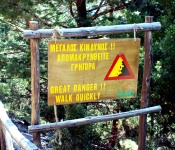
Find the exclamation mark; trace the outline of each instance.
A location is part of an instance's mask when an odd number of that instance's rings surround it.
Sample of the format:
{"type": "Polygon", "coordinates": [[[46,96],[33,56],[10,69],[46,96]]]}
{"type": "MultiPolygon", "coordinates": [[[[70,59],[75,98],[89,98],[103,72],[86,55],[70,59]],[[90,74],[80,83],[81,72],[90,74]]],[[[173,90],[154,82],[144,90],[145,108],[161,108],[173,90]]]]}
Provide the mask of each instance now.
{"type": "Polygon", "coordinates": [[[101,90],[105,90],[106,88],[106,83],[101,83],[100,87],[101,85],[101,90]]]}
{"type": "Polygon", "coordinates": [[[115,43],[113,43],[113,50],[115,50],[115,43]]]}
{"type": "Polygon", "coordinates": [[[111,43],[111,50],[115,50],[115,43],[111,43]]]}

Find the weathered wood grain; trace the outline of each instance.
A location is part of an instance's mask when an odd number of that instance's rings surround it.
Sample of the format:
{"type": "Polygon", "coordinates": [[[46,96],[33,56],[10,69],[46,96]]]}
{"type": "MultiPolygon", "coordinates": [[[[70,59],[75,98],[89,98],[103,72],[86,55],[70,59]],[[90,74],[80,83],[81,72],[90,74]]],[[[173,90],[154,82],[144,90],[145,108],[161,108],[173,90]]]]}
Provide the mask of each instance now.
{"type": "Polygon", "coordinates": [[[60,129],[71,127],[79,126],[80,125],[96,123],[101,122],[113,120],[124,118],[126,118],[136,116],[143,114],[146,114],[160,111],[161,110],[161,106],[156,106],[152,107],[136,110],[125,112],[114,114],[99,116],[91,116],[84,118],[77,119],[64,121],[62,122],[51,123],[38,125],[33,125],[28,127],[28,132],[31,133],[42,131],[46,131],[55,130],[59,128],[60,129]]]}
{"type": "Polygon", "coordinates": [[[1,112],[0,119],[4,128],[8,131],[5,132],[9,132],[11,136],[22,149],[27,150],[39,150],[39,148],[27,139],[20,133],[18,129],[13,123],[8,116],[1,101],[0,102],[0,108],[1,112]]]}
{"type": "MultiPolygon", "coordinates": [[[[149,99],[150,84],[151,72],[153,55],[152,52],[152,33],[151,31],[147,31],[145,32],[144,41],[144,48],[145,52],[144,65],[143,75],[142,84],[141,97],[140,104],[140,108],[144,108],[148,107],[149,99]]],[[[139,130],[138,145],[138,149],[141,150],[141,149],[144,150],[146,149],[146,129],[147,115],[141,115],[139,119],[139,130]]],[[[146,16],[145,18],[145,22],[148,23],[152,23],[153,21],[153,16],[146,16]]]]}
{"type": "Polygon", "coordinates": [[[162,27],[161,26],[160,22],[154,22],[152,23],[147,23],[129,24],[120,25],[106,26],[100,26],[90,27],[72,28],[63,28],[47,29],[29,30],[25,30],[23,31],[23,35],[24,39],[37,38],[50,38],[53,36],[53,32],[57,29],[58,33],[57,36],[60,37],[75,37],[92,36],[110,34],[116,34],[120,33],[133,32],[134,28],[135,30],[136,28],[137,32],[150,31],[158,30],[162,27]]]}
{"type": "MultiPolygon", "coordinates": [[[[40,123],[40,107],[39,103],[40,95],[40,81],[39,83],[40,75],[40,71],[39,54],[39,39],[30,39],[30,43],[31,57],[31,90],[32,88],[31,99],[32,108],[31,117],[31,123],[32,125],[36,125],[40,123]]],[[[33,136],[33,142],[39,147],[41,147],[40,134],[41,133],[34,133],[33,136]]],[[[29,25],[31,30],[37,30],[38,28],[38,22],[34,21],[30,21],[30,23],[29,25]]]]}

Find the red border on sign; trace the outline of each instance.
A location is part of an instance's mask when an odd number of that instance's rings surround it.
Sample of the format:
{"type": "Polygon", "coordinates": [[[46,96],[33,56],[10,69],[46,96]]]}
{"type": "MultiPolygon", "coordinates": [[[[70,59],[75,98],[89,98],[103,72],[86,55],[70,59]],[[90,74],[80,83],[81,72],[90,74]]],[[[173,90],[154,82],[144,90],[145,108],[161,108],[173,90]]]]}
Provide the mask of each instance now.
{"type": "Polygon", "coordinates": [[[104,80],[117,80],[130,79],[134,79],[135,77],[132,71],[128,62],[123,53],[119,54],[118,54],[114,60],[107,74],[106,73],[106,78],[105,76],[104,80]],[[122,58],[125,65],[129,73],[129,75],[118,76],[114,77],[109,77],[109,76],[118,60],[120,57],[122,58]]]}

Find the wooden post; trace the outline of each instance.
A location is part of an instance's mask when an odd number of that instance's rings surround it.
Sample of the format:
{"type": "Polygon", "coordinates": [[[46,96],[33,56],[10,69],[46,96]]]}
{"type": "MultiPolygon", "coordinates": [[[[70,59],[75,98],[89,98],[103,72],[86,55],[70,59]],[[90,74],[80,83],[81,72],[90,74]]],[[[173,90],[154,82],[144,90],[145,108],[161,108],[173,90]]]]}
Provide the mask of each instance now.
{"type": "Polygon", "coordinates": [[[24,150],[40,150],[40,149],[26,138],[25,138],[14,124],[10,119],[7,114],[1,101],[0,102],[0,111],[1,109],[0,116],[0,134],[1,146],[0,150],[11,150],[15,149],[13,147],[12,141],[14,140],[16,144],[24,150]]]}
{"type": "Polygon", "coordinates": [[[5,150],[6,149],[5,140],[4,134],[3,131],[3,124],[0,119],[0,150],[5,150]]]}
{"type": "MultiPolygon", "coordinates": [[[[144,42],[145,56],[144,63],[144,67],[142,83],[141,99],[140,104],[140,109],[148,107],[149,98],[150,82],[150,76],[152,64],[152,32],[150,31],[146,31],[145,33],[144,42]]],[[[147,114],[143,114],[145,115],[140,115],[139,122],[139,129],[138,146],[138,150],[145,150],[146,148],[146,126],[147,114]]],[[[146,16],[145,18],[145,22],[148,23],[154,22],[153,21],[153,17],[151,16],[146,16]]]]}
{"type": "MultiPolygon", "coordinates": [[[[40,124],[40,108],[39,104],[40,94],[40,81],[39,83],[40,75],[39,58],[39,39],[37,38],[33,38],[31,39],[30,40],[31,58],[31,87],[32,91],[31,96],[32,109],[31,116],[31,123],[32,125],[36,125],[40,124]]],[[[33,133],[33,141],[36,146],[41,147],[40,137],[40,133],[38,131],[37,133],[33,133]]],[[[34,21],[30,21],[30,22],[29,26],[31,30],[38,30],[38,22],[34,21]]]]}
{"type": "Polygon", "coordinates": [[[3,132],[5,140],[6,149],[9,150],[14,150],[12,137],[11,136],[7,129],[3,126],[2,125],[3,131],[3,132]]]}

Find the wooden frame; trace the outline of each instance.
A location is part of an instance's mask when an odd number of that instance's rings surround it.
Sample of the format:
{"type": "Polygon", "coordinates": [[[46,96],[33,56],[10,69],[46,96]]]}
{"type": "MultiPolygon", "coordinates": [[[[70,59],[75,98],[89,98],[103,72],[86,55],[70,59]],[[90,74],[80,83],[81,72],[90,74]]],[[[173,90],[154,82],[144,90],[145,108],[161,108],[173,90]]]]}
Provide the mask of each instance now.
{"type": "Polygon", "coordinates": [[[141,115],[151,113],[157,112],[161,110],[161,106],[155,106],[153,107],[152,107],[136,110],[125,112],[114,114],[99,116],[89,116],[84,118],[69,120],[61,122],[51,123],[39,125],[33,125],[28,127],[28,132],[30,133],[34,133],[44,131],[48,131],[60,129],[71,127],[79,126],[80,125],[96,123],[108,121],[113,120],[124,118],[127,118],[141,115]]]}
{"type": "MultiPolygon", "coordinates": [[[[139,107],[144,108],[148,107],[149,95],[150,78],[151,64],[151,44],[152,42],[151,31],[159,30],[161,28],[161,24],[158,22],[153,22],[153,17],[151,16],[146,16],[145,19],[145,23],[132,24],[122,25],[107,26],[91,27],[78,28],[62,29],[57,28],[53,29],[43,29],[31,28],[31,30],[25,30],[23,31],[23,35],[24,39],[29,39],[36,42],[35,49],[38,53],[38,47],[36,46],[38,41],[34,39],[47,38],[51,38],[53,34],[53,32],[57,32],[57,37],[76,37],[89,36],[93,36],[105,34],[114,34],[130,32],[145,32],[145,58],[144,73],[142,83],[141,103],[139,107]],[[149,64],[150,65],[146,66],[148,62],[149,64]]],[[[38,72],[39,68],[39,64],[35,62],[31,62],[31,67],[36,67],[35,70],[36,71],[32,73],[32,81],[36,80],[37,83],[32,82],[32,88],[33,86],[32,92],[36,91],[38,98],[34,98],[35,94],[32,94],[32,104],[36,104],[32,106],[32,120],[36,121],[31,124],[39,124],[39,120],[40,116],[39,111],[39,96],[38,96],[39,90],[39,86],[38,73],[37,75],[34,73],[38,72]],[[37,84],[38,86],[34,86],[37,84]]],[[[146,116],[145,114],[140,116],[139,125],[139,137],[138,141],[139,145],[139,149],[145,149],[146,137],[146,116]]],[[[38,58],[37,60],[39,54],[35,53],[37,54],[31,56],[34,57],[32,61],[38,61],[38,58]]],[[[39,141],[38,141],[34,141],[39,145],[39,141]]],[[[39,137],[35,138],[37,139],[35,140],[39,140],[39,137]]],[[[31,46],[31,50],[33,49],[31,46]]],[[[36,135],[38,136],[40,135],[38,134],[36,135]]]]}
{"type": "Polygon", "coordinates": [[[61,29],[63,28],[47,29],[29,30],[25,30],[23,31],[23,35],[24,39],[41,38],[50,38],[53,36],[53,32],[58,32],[58,37],[75,37],[92,36],[108,34],[115,34],[131,32],[135,29],[137,30],[137,32],[151,31],[160,30],[161,26],[162,25],[158,22],[153,22],[151,23],[147,23],[129,24],[122,25],[104,26],[89,27],[73,28],[69,28],[61,29]]]}

